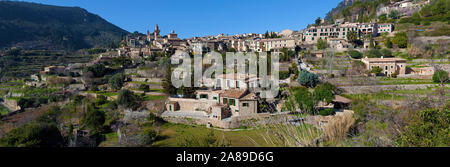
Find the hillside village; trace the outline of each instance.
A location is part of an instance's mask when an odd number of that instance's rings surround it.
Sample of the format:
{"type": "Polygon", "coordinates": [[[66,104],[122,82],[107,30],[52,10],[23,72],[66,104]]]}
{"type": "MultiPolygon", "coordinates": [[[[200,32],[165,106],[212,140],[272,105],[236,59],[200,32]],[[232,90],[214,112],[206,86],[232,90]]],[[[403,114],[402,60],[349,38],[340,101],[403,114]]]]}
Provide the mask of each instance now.
{"type": "MultiPolygon", "coordinates": [[[[360,15],[337,15],[330,21],[318,18],[314,23],[300,30],[284,30],[280,32],[253,33],[232,35],[226,34],[180,39],[174,30],[165,36],[157,25],[145,34],[135,33],[125,36],[117,48],[95,48],[90,51],[91,61],[48,66],[24,79],[15,78],[0,82],[1,108],[0,138],[9,136],[14,129],[35,121],[56,120],[58,126],[48,125],[59,130],[66,146],[163,146],[172,140],[170,136],[174,129],[192,125],[207,129],[213,129],[216,136],[222,131],[227,134],[232,145],[241,146],[234,135],[247,134],[262,142],[256,134],[264,132],[270,127],[285,124],[318,130],[322,133],[314,133],[311,141],[322,146],[332,145],[330,141],[344,140],[352,129],[377,140],[369,146],[395,146],[394,139],[374,135],[367,130],[378,124],[386,126],[398,126],[388,121],[402,117],[389,113],[393,111],[418,111],[427,108],[444,108],[448,113],[449,97],[449,76],[450,66],[448,54],[449,34],[427,35],[424,29],[435,24],[449,27],[449,23],[436,20],[426,21],[429,16],[420,16],[424,21],[417,25],[412,18],[429,6],[434,6],[442,0],[404,0],[386,2],[376,8],[374,18],[363,22],[358,22],[360,15]],[[225,56],[226,52],[231,52],[280,54],[280,80],[272,80],[280,85],[278,97],[266,100],[260,96],[258,87],[261,76],[238,73],[229,73],[227,69],[236,67],[226,64],[225,74],[217,75],[215,79],[203,82],[214,86],[210,88],[175,88],[170,84],[172,71],[177,65],[170,65],[170,58],[178,49],[191,55],[198,54],[206,55],[210,52],[215,51],[225,56]],[[412,30],[409,25],[426,26],[412,30]],[[377,115],[379,111],[386,115],[377,115]],[[368,121],[372,117],[376,122],[368,121]]],[[[2,52],[2,56],[24,51],[17,47],[2,52]]],[[[346,145],[363,146],[360,140],[356,143],[346,143],[338,146],[346,145]]],[[[189,143],[180,142],[178,146],[189,146],[189,143]]],[[[395,133],[388,129],[381,134],[395,133]]],[[[186,141],[193,140],[184,134],[186,141]]],[[[270,135],[279,135],[280,131],[270,135]]],[[[221,142],[219,146],[228,146],[221,142]]],[[[194,131],[192,126],[186,128],[194,131]]]]}

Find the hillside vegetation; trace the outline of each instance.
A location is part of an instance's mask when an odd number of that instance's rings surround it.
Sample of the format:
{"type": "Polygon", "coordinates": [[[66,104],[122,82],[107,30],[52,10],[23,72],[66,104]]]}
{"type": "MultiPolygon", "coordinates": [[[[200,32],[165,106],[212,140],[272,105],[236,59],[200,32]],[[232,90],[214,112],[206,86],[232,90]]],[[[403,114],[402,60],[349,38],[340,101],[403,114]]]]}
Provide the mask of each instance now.
{"type": "Polygon", "coordinates": [[[31,50],[24,50],[14,49],[9,51],[8,51],[0,56],[0,79],[13,78],[19,78],[28,77],[32,74],[35,74],[42,70],[47,66],[58,65],[66,65],[72,63],[87,63],[93,59],[93,55],[77,54],[68,54],[64,52],[53,51],[31,50]]]}
{"type": "Polygon", "coordinates": [[[88,12],[84,9],[77,7],[63,7],[24,2],[0,1],[0,48],[17,46],[22,48],[29,49],[67,50],[71,51],[86,48],[108,46],[114,43],[119,43],[121,37],[128,33],[128,32],[108,22],[99,16],[88,12]]]}

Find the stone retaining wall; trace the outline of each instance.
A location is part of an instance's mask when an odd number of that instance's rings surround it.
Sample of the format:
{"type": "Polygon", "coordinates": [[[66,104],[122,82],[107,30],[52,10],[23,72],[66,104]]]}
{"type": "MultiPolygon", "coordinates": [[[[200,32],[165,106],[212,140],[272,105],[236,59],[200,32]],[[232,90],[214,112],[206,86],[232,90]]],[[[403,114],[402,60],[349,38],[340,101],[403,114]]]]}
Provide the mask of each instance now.
{"type": "MultiPolygon", "coordinates": [[[[435,87],[440,85],[436,84],[416,84],[414,85],[382,85],[362,86],[348,86],[338,87],[340,88],[345,92],[343,93],[352,94],[356,94],[375,93],[384,90],[411,90],[422,89],[426,89],[430,87],[435,87]]],[[[450,85],[447,84],[446,87],[449,87],[450,85]]]]}
{"type": "Polygon", "coordinates": [[[242,124],[242,120],[243,121],[251,119],[258,119],[265,118],[270,116],[270,114],[266,113],[261,113],[263,114],[258,114],[250,116],[238,116],[232,117],[228,119],[222,120],[218,120],[207,118],[192,118],[174,117],[168,116],[170,117],[163,117],[164,120],[168,122],[181,124],[196,125],[206,125],[210,124],[212,127],[216,127],[226,129],[238,128],[243,125],[242,124]]]}

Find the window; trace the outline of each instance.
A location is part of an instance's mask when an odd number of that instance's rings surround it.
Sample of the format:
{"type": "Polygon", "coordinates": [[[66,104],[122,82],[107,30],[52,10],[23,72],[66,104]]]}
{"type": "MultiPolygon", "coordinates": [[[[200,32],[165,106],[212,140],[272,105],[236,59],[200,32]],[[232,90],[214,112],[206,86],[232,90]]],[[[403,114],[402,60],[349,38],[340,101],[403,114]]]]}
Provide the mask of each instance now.
{"type": "Polygon", "coordinates": [[[228,81],[227,79],[227,87],[231,87],[230,84],[231,84],[229,79],[228,81]]]}
{"type": "Polygon", "coordinates": [[[172,111],[172,105],[169,105],[169,106],[170,109],[168,110],[172,111]]]}
{"type": "Polygon", "coordinates": [[[239,81],[236,81],[236,88],[240,88],[239,81]]]}
{"type": "Polygon", "coordinates": [[[217,97],[213,97],[214,100],[217,100],[217,97]]]}
{"type": "Polygon", "coordinates": [[[239,110],[235,110],[235,112],[239,112],[239,110]]]}
{"type": "Polygon", "coordinates": [[[200,99],[208,99],[208,95],[204,94],[201,94],[200,97],[200,99]]]}
{"type": "Polygon", "coordinates": [[[235,106],[235,99],[229,99],[228,101],[230,106],[235,106]]]}
{"type": "Polygon", "coordinates": [[[223,98],[223,104],[228,104],[228,102],[227,98],[223,98]]]}
{"type": "Polygon", "coordinates": [[[245,107],[249,107],[249,103],[243,103],[242,106],[245,107]]]}

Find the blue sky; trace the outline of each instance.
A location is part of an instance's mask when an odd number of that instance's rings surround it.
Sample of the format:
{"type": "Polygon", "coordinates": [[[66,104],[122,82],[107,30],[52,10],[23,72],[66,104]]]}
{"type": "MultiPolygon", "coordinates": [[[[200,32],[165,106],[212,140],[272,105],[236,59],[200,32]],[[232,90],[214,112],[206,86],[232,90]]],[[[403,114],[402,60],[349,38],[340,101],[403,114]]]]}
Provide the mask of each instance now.
{"type": "Polygon", "coordinates": [[[182,38],[187,38],[195,36],[216,35],[220,33],[228,34],[232,35],[252,32],[257,33],[263,33],[267,31],[280,31],[284,29],[288,29],[297,30],[305,28],[309,23],[313,23],[317,17],[324,17],[327,12],[336,6],[341,0],[24,0],[30,2],[36,2],[46,4],[62,6],[76,6],[87,9],[91,13],[97,14],[112,23],[130,32],[138,31],[144,33],[148,30],[153,31],[155,24],[159,24],[162,34],[166,34],[173,30],[182,38]]]}

